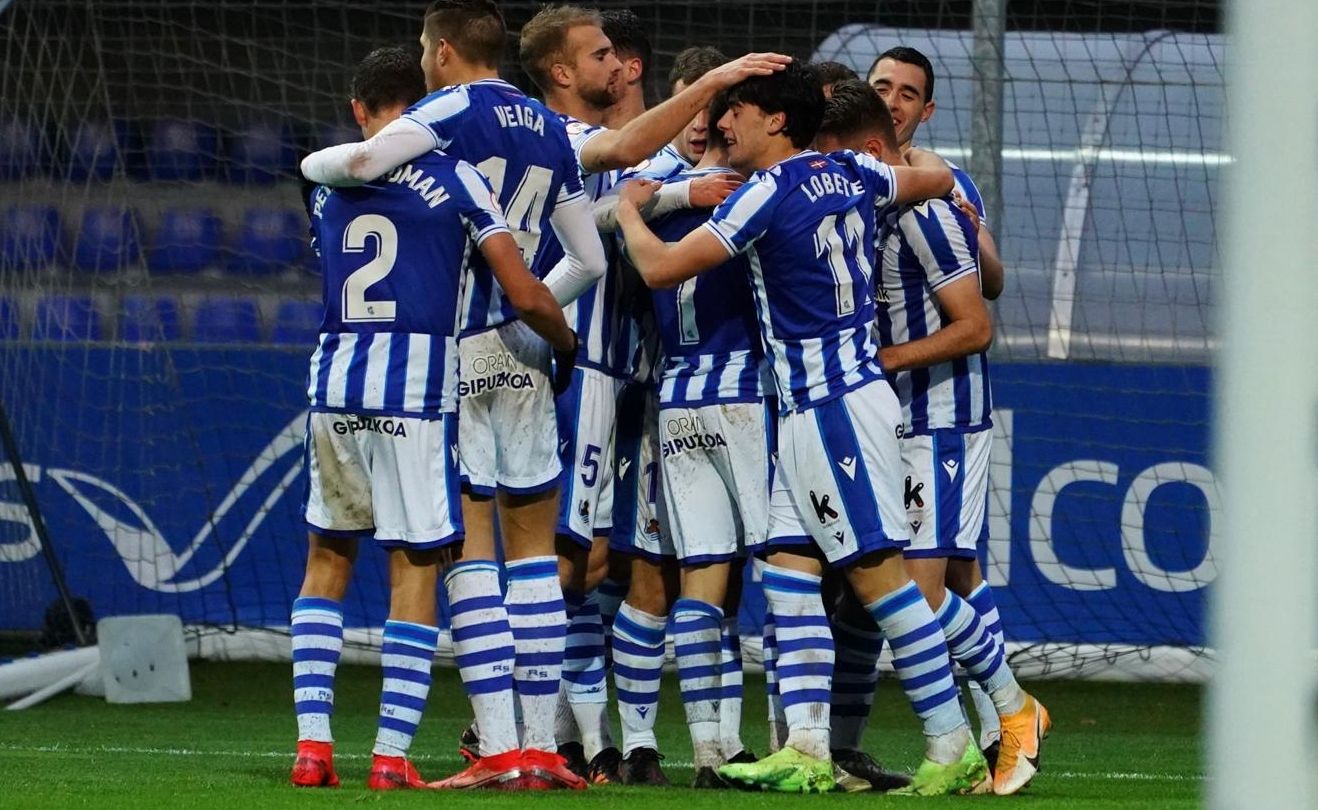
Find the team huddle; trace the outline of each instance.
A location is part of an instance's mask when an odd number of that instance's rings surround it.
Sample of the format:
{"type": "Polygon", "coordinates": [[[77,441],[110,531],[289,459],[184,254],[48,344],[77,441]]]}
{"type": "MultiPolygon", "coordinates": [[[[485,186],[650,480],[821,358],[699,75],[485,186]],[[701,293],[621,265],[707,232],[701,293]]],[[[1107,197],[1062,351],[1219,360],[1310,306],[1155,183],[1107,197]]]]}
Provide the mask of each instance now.
{"type": "Polygon", "coordinates": [[[933,110],[933,67],[919,51],[897,46],[878,58],[864,81],[837,64],[804,65],[774,53],[729,59],[710,46],[679,53],[664,102],[647,110],[643,91],[651,45],[634,14],[547,6],[520,30],[520,61],[544,100],[533,100],[498,76],[507,29],[493,0],[436,0],[423,16],[421,65],[403,48],[378,48],[355,69],[350,102],[365,141],[321,150],[302,161],[324,281],[325,320],[310,365],[307,440],[309,559],[291,621],[298,744],[294,785],[337,786],[330,721],[343,634],[342,604],[360,537],[388,548],[392,599],[381,646],[383,689],[369,787],[530,790],[612,783],[667,785],[655,732],[666,636],[673,638],[697,786],[799,792],[882,790],[918,795],[1019,791],[1033,779],[1050,722],[1047,710],[1018,685],[1006,660],[998,613],[977,559],[986,534],[991,405],[987,351],[993,331],[985,301],[1001,292],[1002,269],[970,177],[911,140],[933,110]],[[407,757],[430,691],[440,576],[448,598],[454,656],[475,717],[459,744],[470,766],[439,782],[425,782],[407,757]],[[913,775],[889,773],[861,749],[885,641],[900,685],[924,728],[924,759],[913,775]],[[760,759],[741,744],[742,665],[736,618],[745,565],[755,566],[768,603],[763,633],[771,751],[760,759]],[[952,668],[968,677],[980,733],[972,733],[952,668]],[[612,673],[623,739],[614,743],[606,698],[612,673]]]}

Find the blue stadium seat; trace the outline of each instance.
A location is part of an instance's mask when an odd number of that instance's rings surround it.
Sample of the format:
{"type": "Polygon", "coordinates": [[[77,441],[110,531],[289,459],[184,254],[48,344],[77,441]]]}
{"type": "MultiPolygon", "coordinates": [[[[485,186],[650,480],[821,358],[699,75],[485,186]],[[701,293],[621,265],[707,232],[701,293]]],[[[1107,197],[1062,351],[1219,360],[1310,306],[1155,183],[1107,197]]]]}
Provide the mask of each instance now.
{"type": "Polygon", "coordinates": [[[91,272],[114,271],[137,262],[140,257],[137,223],[131,211],[123,207],[100,206],[89,208],[84,212],[74,248],[74,265],[81,270],[91,272]]]}
{"type": "Polygon", "coordinates": [[[212,210],[203,208],[173,208],[164,210],[153,247],[148,251],[148,267],[152,273],[184,272],[196,272],[219,263],[223,232],[222,221],[212,210]]]}
{"type": "Polygon", "coordinates": [[[0,264],[9,269],[22,269],[47,266],[56,263],[60,257],[61,238],[60,215],[54,206],[43,205],[13,206],[6,210],[3,219],[3,232],[0,236],[0,264]]]}
{"type": "Polygon", "coordinates": [[[260,320],[258,308],[253,300],[244,298],[208,298],[200,304],[195,314],[194,340],[204,343],[248,343],[260,341],[260,320]]]}
{"type": "Polygon", "coordinates": [[[38,301],[33,333],[33,340],[83,341],[88,340],[99,340],[101,336],[100,317],[93,300],[86,296],[49,296],[38,301]]]}
{"type": "Polygon", "coordinates": [[[285,126],[267,122],[252,123],[236,133],[230,143],[228,171],[230,182],[257,185],[270,185],[282,178],[291,176],[294,170],[297,156],[290,130],[285,126]]]}
{"type": "Polygon", "coordinates": [[[105,181],[111,179],[122,162],[127,139],[128,127],[125,121],[84,121],[73,134],[68,153],[68,178],[79,183],[91,180],[105,181]]]}
{"type": "Polygon", "coordinates": [[[152,134],[148,151],[149,172],[151,179],[166,181],[197,181],[205,178],[214,167],[216,154],[216,135],[214,129],[197,122],[172,119],[157,121],[152,134]]]}
{"type": "Polygon", "coordinates": [[[36,172],[41,164],[41,134],[38,128],[30,122],[18,119],[0,121],[0,180],[17,180],[36,172]]]}
{"type": "Polygon", "coordinates": [[[274,208],[258,208],[245,211],[230,268],[238,272],[265,274],[278,273],[290,267],[301,267],[304,263],[308,239],[305,213],[297,210],[274,208]]]}
{"type": "Polygon", "coordinates": [[[16,339],[19,335],[20,327],[20,316],[17,308],[8,298],[0,298],[0,340],[16,339]]]}
{"type": "Polygon", "coordinates": [[[271,342],[282,344],[289,344],[310,346],[315,344],[318,339],[324,314],[324,308],[320,301],[283,301],[278,308],[271,342]]]}
{"type": "Polygon", "coordinates": [[[177,304],[173,299],[164,297],[154,298],[146,296],[128,296],[123,299],[120,310],[119,340],[133,342],[177,341],[181,339],[180,319],[177,304]]]}

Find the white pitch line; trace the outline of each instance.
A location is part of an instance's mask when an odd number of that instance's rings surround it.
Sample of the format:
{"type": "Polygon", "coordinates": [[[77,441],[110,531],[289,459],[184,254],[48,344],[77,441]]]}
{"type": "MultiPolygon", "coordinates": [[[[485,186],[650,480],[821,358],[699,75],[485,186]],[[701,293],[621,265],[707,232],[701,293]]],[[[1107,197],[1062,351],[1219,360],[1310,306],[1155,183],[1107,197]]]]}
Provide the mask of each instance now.
{"type": "MultiPolygon", "coordinates": [[[[0,744],[0,752],[27,753],[110,754],[154,755],[212,757],[289,759],[294,751],[244,751],[114,746],[102,746],[80,747],[57,745],[26,746],[6,744],[0,744]]],[[[1201,774],[1191,774],[1120,772],[1043,771],[1044,778],[1079,779],[1090,779],[1097,778],[1127,781],[1148,781],[1199,782],[1206,778],[1201,774]]],[[[371,754],[335,752],[336,760],[363,760],[371,758],[371,754]]],[[[694,764],[688,761],[666,760],[666,764],[680,768],[690,768],[694,764]]],[[[430,757],[420,756],[419,760],[424,761],[430,757]]]]}

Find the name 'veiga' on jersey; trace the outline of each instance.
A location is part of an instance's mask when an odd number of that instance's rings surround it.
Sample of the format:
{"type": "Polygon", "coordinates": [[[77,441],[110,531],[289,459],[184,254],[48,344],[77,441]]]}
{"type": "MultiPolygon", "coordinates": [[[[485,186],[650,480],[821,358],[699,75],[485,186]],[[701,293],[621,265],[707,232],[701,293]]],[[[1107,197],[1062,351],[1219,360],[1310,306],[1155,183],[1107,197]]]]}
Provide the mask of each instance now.
{"type": "Polygon", "coordinates": [[[872,334],[874,307],[871,290],[874,262],[875,208],[889,204],[896,192],[890,168],[874,160],[842,162],[809,149],[756,174],[718,208],[706,227],[723,242],[730,254],[745,253],[764,345],[784,412],[804,409],[826,402],[868,382],[883,379],[872,334]]]}
{"type": "MultiPolygon", "coordinates": [[[[490,79],[445,88],[429,95],[404,112],[403,118],[423,127],[433,136],[437,150],[475,165],[489,180],[527,265],[537,277],[545,277],[556,258],[549,258],[546,241],[554,241],[549,220],[556,207],[583,194],[576,159],[559,116],[502,80],[490,79]]],[[[495,327],[516,318],[484,261],[477,260],[464,305],[463,332],[474,332],[495,327]]]]}
{"type": "Polygon", "coordinates": [[[337,189],[317,188],[312,198],[312,232],[320,254],[325,312],[318,348],[311,358],[308,394],[312,409],[416,416],[456,411],[458,366],[456,340],[459,329],[459,308],[469,262],[477,246],[492,234],[508,231],[487,180],[472,165],[432,152],[362,187],[337,189]]]}

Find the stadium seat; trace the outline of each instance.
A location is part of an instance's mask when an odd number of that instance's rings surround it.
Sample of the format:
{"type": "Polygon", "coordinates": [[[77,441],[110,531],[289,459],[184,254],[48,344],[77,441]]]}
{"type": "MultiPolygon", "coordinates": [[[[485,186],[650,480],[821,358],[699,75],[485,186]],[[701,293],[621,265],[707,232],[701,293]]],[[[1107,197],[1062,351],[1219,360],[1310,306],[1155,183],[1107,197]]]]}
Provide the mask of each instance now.
{"type": "Polygon", "coordinates": [[[127,138],[127,126],[124,122],[94,121],[84,121],[73,134],[68,153],[68,176],[71,181],[80,182],[91,180],[105,181],[112,178],[121,162],[123,147],[127,138]]]}
{"type": "Polygon", "coordinates": [[[216,151],[216,137],[214,129],[196,122],[172,119],[166,119],[156,122],[150,141],[148,158],[150,179],[165,181],[195,181],[204,179],[214,167],[216,151]]]}
{"type": "Polygon", "coordinates": [[[101,338],[100,317],[93,300],[86,296],[49,296],[38,301],[33,333],[33,340],[81,341],[96,340],[101,338]]]}
{"type": "Polygon", "coordinates": [[[301,211],[276,208],[256,208],[245,212],[230,268],[236,271],[255,274],[278,273],[290,267],[301,267],[304,262],[308,239],[305,215],[301,211]]]}
{"type": "Polygon", "coordinates": [[[0,298],[0,340],[16,339],[19,335],[20,327],[20,316],[17,308],[8,298],[0,298]]]}
{"type": "Polygon", "coordinates": [[[3,233],[0,237],[0,261],[5,269],[23,269],[48,266],[57,262],[60,257],[61,238],[60,215],[55,207],[46,205],[13,206],[4,212],[3,233]]]}
{"type": "Polygon", "coordinates": [[[41,133],[35,125],[22,119],[0,120],[0,180],[17,180],[36,172],[40,165],[41,153],[41,133]]]}
{"type": "Polygon", "coordinates": [[[128,296],[123,299],[120,309],[119,340],[130,342],[177,341],[181,339],[180,319],[177,305],[173,299],[164,297],[154,298],[143,296],[128,296]]]}
{"type": "Polygon", "coordinates": [[[195,272],[219,264],[223,229],[221,220],[212,210],[203,208],[171,208],[164,210],[154,243],[148,253],[148,267],[152,273],[195,272]]]}
{"type": "Polygon", "coordinates": [[[194,326],[194,340],[204,343],[251,343],[260,341],[260,320],[258,308],[253,300],[244,298],[208,298],[201,303],[196,312],[194,326]]]}
{"type": "Polygon", "coordinates": [[[117,270],[140,260],[140,249],[136,220],[131,211],[121,207],[104,206],[89,208],[84,212],[74,248],[74,264],[78,269],[89,272],[101,272],[117,270]]]}
{"type": "Polygon", "coordinates": [[[289,344],[311,346],[318,340],[325,307],[318,301],[283,301],[278,308],[271,342],[282,344],[289,344]]]}
{"type": "Polygon", "coordinates": [[[228,173],[230,182],[257,185],[270,185],[282,178],[292,176],[298,156],[288,127],[266,122],[250,124],[235,134],[230,142],[228,173]]]}

